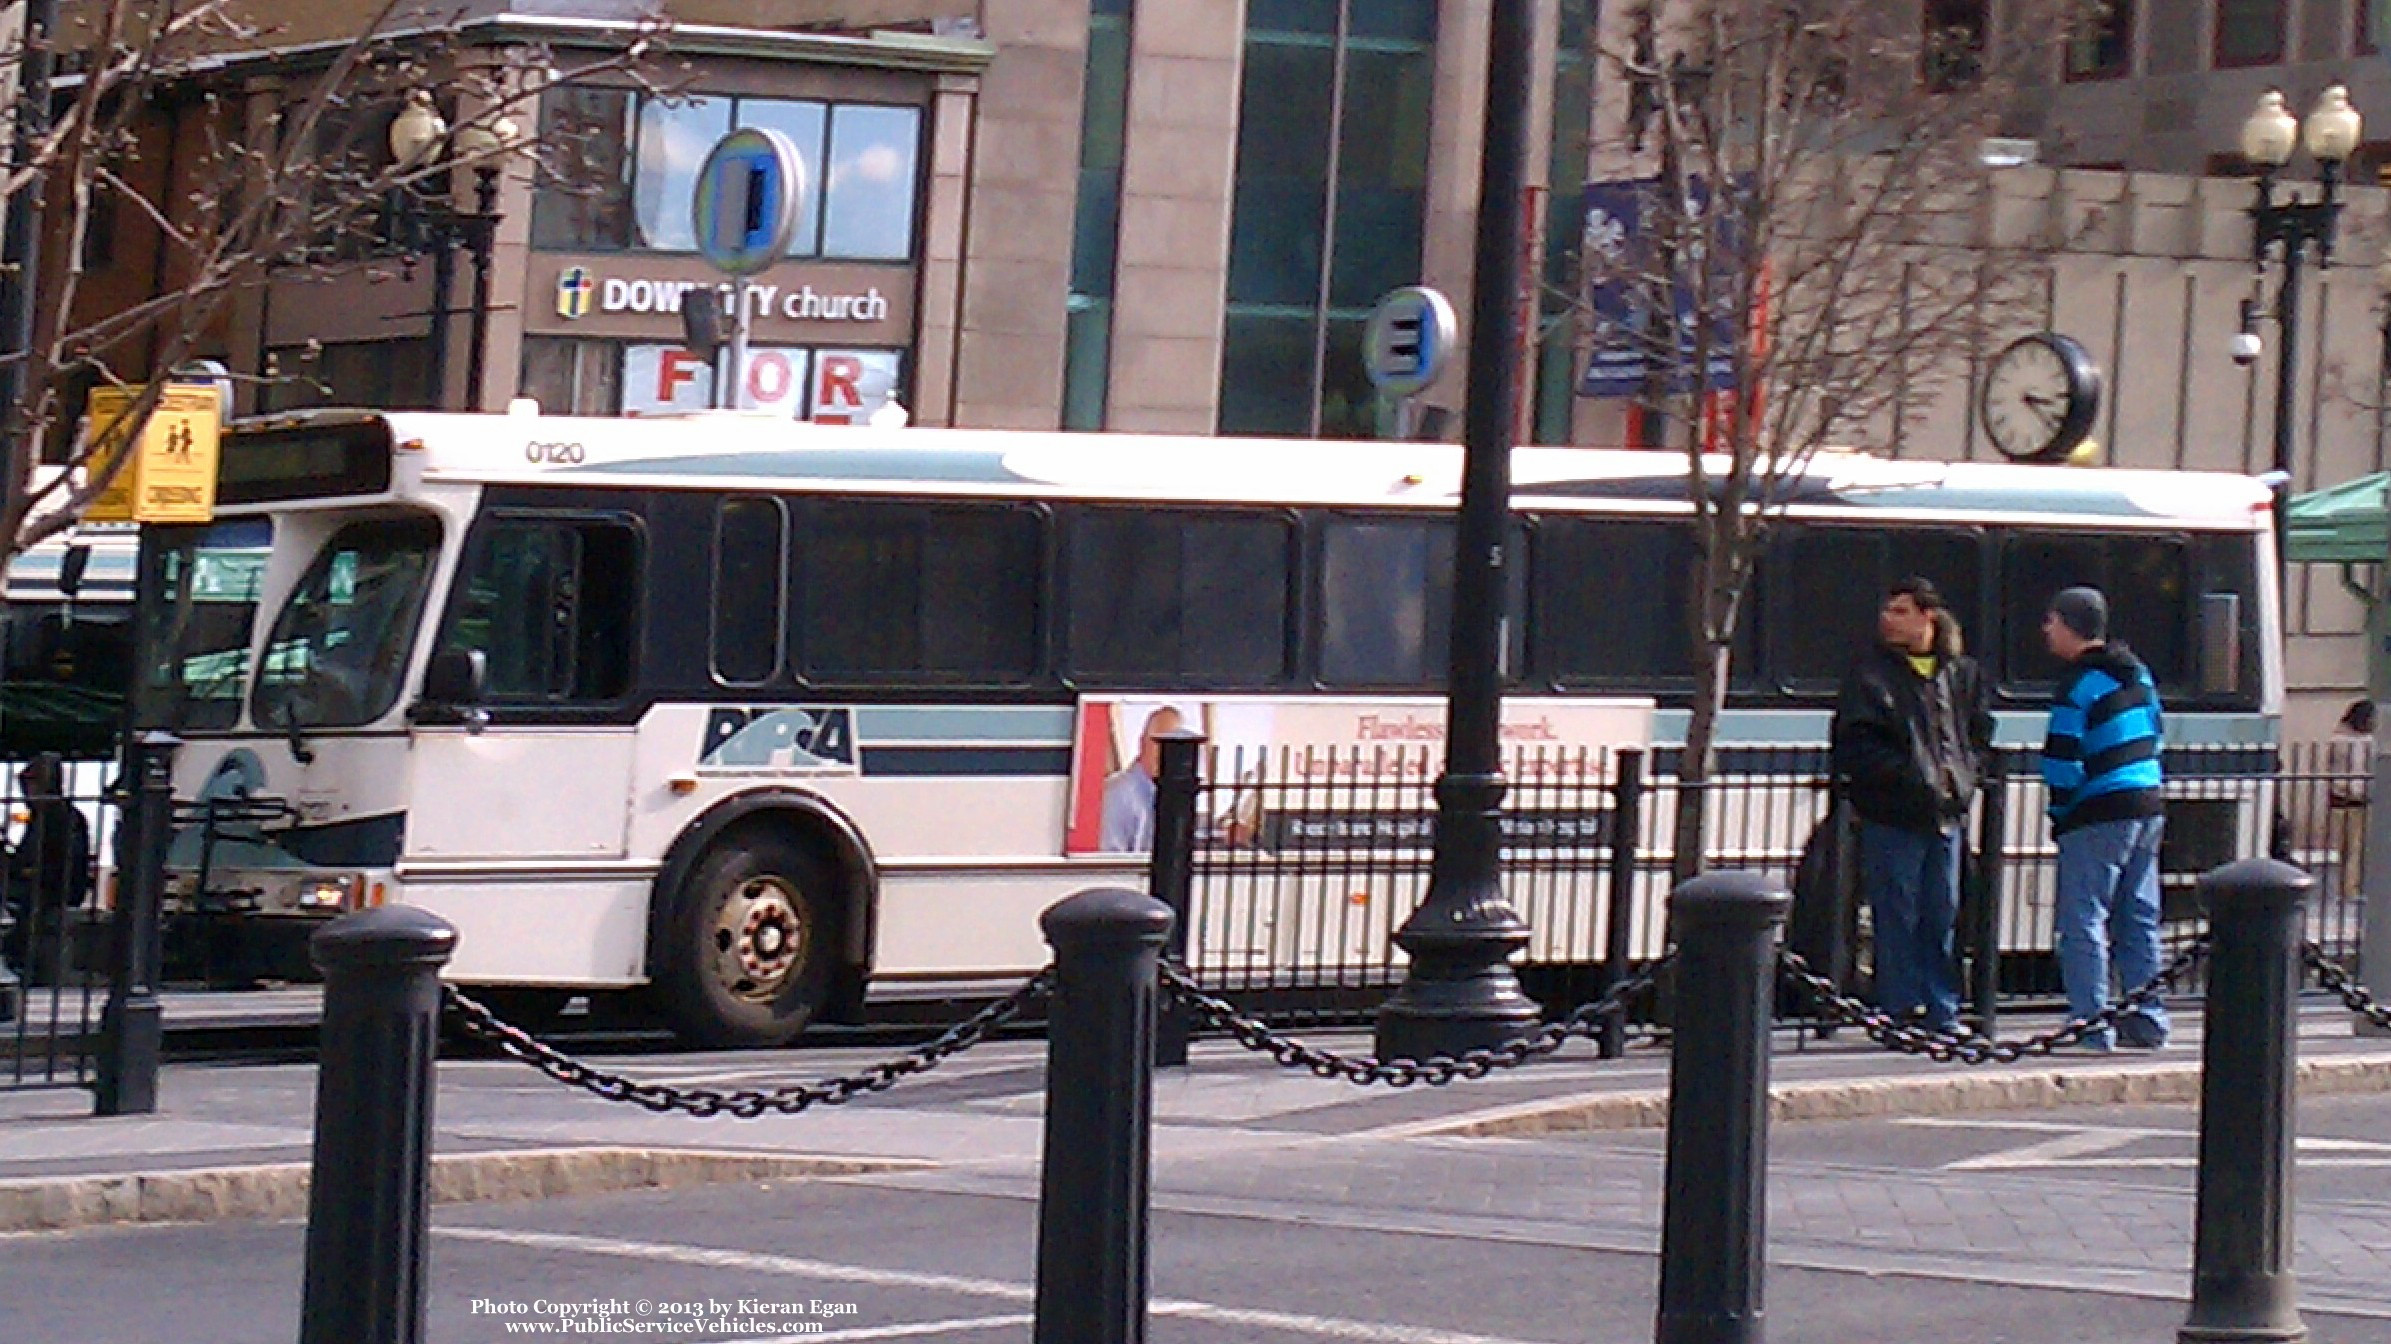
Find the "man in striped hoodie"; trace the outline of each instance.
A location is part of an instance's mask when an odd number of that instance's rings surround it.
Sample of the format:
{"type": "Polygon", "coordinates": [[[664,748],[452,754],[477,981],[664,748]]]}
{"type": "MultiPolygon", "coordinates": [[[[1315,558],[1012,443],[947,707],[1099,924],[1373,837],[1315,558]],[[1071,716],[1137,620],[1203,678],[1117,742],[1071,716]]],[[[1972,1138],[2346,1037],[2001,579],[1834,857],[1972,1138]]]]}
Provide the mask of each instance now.
{"type": "MultiPolygon", "coordinates": [[[[2057,952],[2073,1018],[2096,1016],[2110,1003],[2112,968],[2124,991],[2140,987],[2160,971],[2158,854],[2163,826],[2161,706],[2148,669],[2122,645],[2107,641],[2108,604],[2098,589],[2076,586],[2056,594],[2042,624],[2049,649],[2069,667],[2055,691],[2042,758],[2057,852],[2057,952]]],[[[2118,1020],[2116,1040],[2132,1048],[2164,1046],[2170,1027],[2163,1007],[2155,1006],[2118,1020]]],[[[2085,1048],[2103,1052],[2112,1046],[2107,1030],[2085,1037],[2085,1048]]]]}

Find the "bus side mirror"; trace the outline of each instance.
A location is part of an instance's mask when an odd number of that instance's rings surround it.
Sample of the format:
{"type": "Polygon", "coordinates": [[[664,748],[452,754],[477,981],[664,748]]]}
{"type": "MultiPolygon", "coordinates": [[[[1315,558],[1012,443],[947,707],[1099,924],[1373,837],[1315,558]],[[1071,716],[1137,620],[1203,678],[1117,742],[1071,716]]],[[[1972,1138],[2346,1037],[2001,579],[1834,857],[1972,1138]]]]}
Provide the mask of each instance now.
{"type": "Polygon", "coordinates": [[[423,686],[423,699],[439,706],[461,708],[480,704],[484,697],[486,680],[486,655],[478,650],[445,648],[435,652],[428,665],[423,686]]]}
{"type": "Polygon", "coordinates": [[[419,723],[465,723],[471,731],[478,731],[489,721],[487,712],[482,706],[486,683],[486,655],[478,650],[447,648],[434,652],[427,666],[421,696],[409,717],[419,723]]]}
{"type": "Polygon", "coordinates": [[[69,546],[62,555],[57,582],[57,589],[70,600],[77,596],[82,585],[91,556],[91,546],[87,543],[78,542],[69,546]]]}
{"type": "Polygon", "coordinates": [[[2233,593],[2206,593],[2200,597],[2198,643],[2198,682],[2203,695],[2229,695],[2238,690],[2242,681],[2241,595],[2233,593]]]}

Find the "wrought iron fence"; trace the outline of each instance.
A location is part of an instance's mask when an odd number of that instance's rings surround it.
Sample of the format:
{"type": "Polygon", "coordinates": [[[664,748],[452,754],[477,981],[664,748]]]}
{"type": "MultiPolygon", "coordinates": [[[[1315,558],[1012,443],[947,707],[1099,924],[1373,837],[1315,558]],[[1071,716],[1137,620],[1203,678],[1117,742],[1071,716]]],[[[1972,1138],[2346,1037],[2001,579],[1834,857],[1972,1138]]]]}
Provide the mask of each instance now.
{"type": "MultiPolygon", "coordinates": [[[[1518,965],[1524,987],[1555,1013],[1595,999],[1616,977],[1657,960],[1666,950],[1665,896],[1674,883],[1704,868],[1770,871],[1797,887],[1797,940],[1807,955],[1836,926],[1850,944],[1834,978],[1855,992],[1867,989],[1867,914],[1849,867],[1804,868],[1804,854],[1837,816],[1826,751],[1816,746],[1727,750],[1705,793],[1700,844],[1678,843],[1684,785],[1673,754],[1531,746],[1507,754],[1503,891],[1531,929],[1518,965]]],[[[1424,894],[1430,870],[1438,748],[1412,746],[1207,754],[1198,795],[1188,962],[1195,979],[1223,991],[1255,996],[1276,1020],[1352,1019],[1372,1009],[1403,973],[1396,933],[1424,894]]],[[[2281,747],[2177,747],[2168,749],[2167,826],[2161,857],[2165,954],[2173,955],[2207,928],[2195,896],[2198,875],[2233,859],[2273,854],[2316,874],[2307,937],[2338,958],[2355,953],[2362,918],[2358,879],[2365,823],[2366,764],[2331,743],[2281,747]]],[[[2055,954],[2055,859],[2035,753],[2010,751],[1999,809],[1980,808],[1968,825],[1971,865],[1959,936],[1966,980],[2005,1008],[2055,1002],[2062,994],[2055,954]],[[1985,910],[1984,874],[1998,886],[1998,901],[1985,910]]]]}
{"type": "MultiPolygon", "coordinates": [[[[1344,1017],[1372,1005],[1400,978],[1401,954],[1394,937],[1427,888],[1432,848],[1433,783],[1442,766],[1442,750],[1423,745],[1209,752],[1198,797],[1188,964],[1198,982],[1227,993],[1268,993],[1276,1015],[1295,1018],[1344,1017]]],[[[1525,961],[1531,968],[1573,970],[1599,959],[1605,933],[1604,881],[1615,771],[1610,753],[1587,748],[1530,748],[1509,752],[1504,768],[1513,785],[1503,813],[1506,893],[1533,929],[1525,961]]]]}
{"type": "Polygon", "coordinates": [[[0,1089],[90,1085],[94,1075],[94,1050],[108,985],[106,901],[112,885],[111,849],[119,807],[107,788],[114,774],[113,762],[71,761],[50,756],[8,762],[0,786],[0,818],[6,819],[0,854],[0,1089]]]}

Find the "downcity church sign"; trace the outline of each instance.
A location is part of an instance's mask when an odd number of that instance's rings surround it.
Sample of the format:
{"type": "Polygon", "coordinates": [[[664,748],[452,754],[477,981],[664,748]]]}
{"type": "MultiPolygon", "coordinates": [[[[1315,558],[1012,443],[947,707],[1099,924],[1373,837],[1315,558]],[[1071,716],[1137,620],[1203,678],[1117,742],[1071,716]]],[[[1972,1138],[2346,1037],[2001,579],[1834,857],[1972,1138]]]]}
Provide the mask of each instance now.
{"type": "MultiPolygon", "coordinates": [[[[578,319],[592,313],[678,315],[684,294],[709,282],[644,277],[600,276],[589,267],[575,265],[559,271],[556,286],[556,312],[561,318],[578,319]]],[[[807,322],[880,323],[890,317],[890,302],[877,286],[868,286],[861,292],[821,291],[809,284],[788,286],[758,281],[747,286],[749,317],[757,321],[776,319],[807,322]]],[[[726,308],[733,302],[734,287],[727,283],[716,285],[726,308]]]]}

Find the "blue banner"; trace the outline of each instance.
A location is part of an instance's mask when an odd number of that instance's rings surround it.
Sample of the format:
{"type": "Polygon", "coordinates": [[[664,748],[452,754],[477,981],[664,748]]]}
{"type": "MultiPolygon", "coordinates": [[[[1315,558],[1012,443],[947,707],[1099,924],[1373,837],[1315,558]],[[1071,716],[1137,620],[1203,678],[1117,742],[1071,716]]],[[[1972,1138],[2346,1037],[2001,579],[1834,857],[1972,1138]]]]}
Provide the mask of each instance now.
{"type": "MultiPolygon", "coordinates": [[[[1654,376],[1662,393],[1684,394],[1695,353],[1695,297],[1682,277],[1671,285],[1672,312],[1665,319],[1656,310],[1653,279],[1661,264],[1643,231],[1642,222],[1657,211],[1657,179],[1589,183],[1585,190],[1582,247],[1592,327],[1590,353],[1579,391],[1584,396],[1617,397],[1643,394],[1654,376]],[[1664,320],[1674,325],[1676,355],[1654,371],[1651,356],[1667,337],[1653,328],[1664,320]]],[[[1716,314],[1705,386],[1712,391],[1734,388],[1737,345],[1746,324],[1730,313],[1716,314]]],[[[1733,264],[1732,236],[1725,221],[1718,222],[1711,254],[1733,264]]],[[[1729,273],[1713,277],[1713,292],[1732,292],[1729,273]]],[[[1698,184],[1694,213],[1709,214],[1707,196],[1698,184]]],[[[1688,258],[1675,257],[1667,264],[1680,278],[1688,258]]]]}

